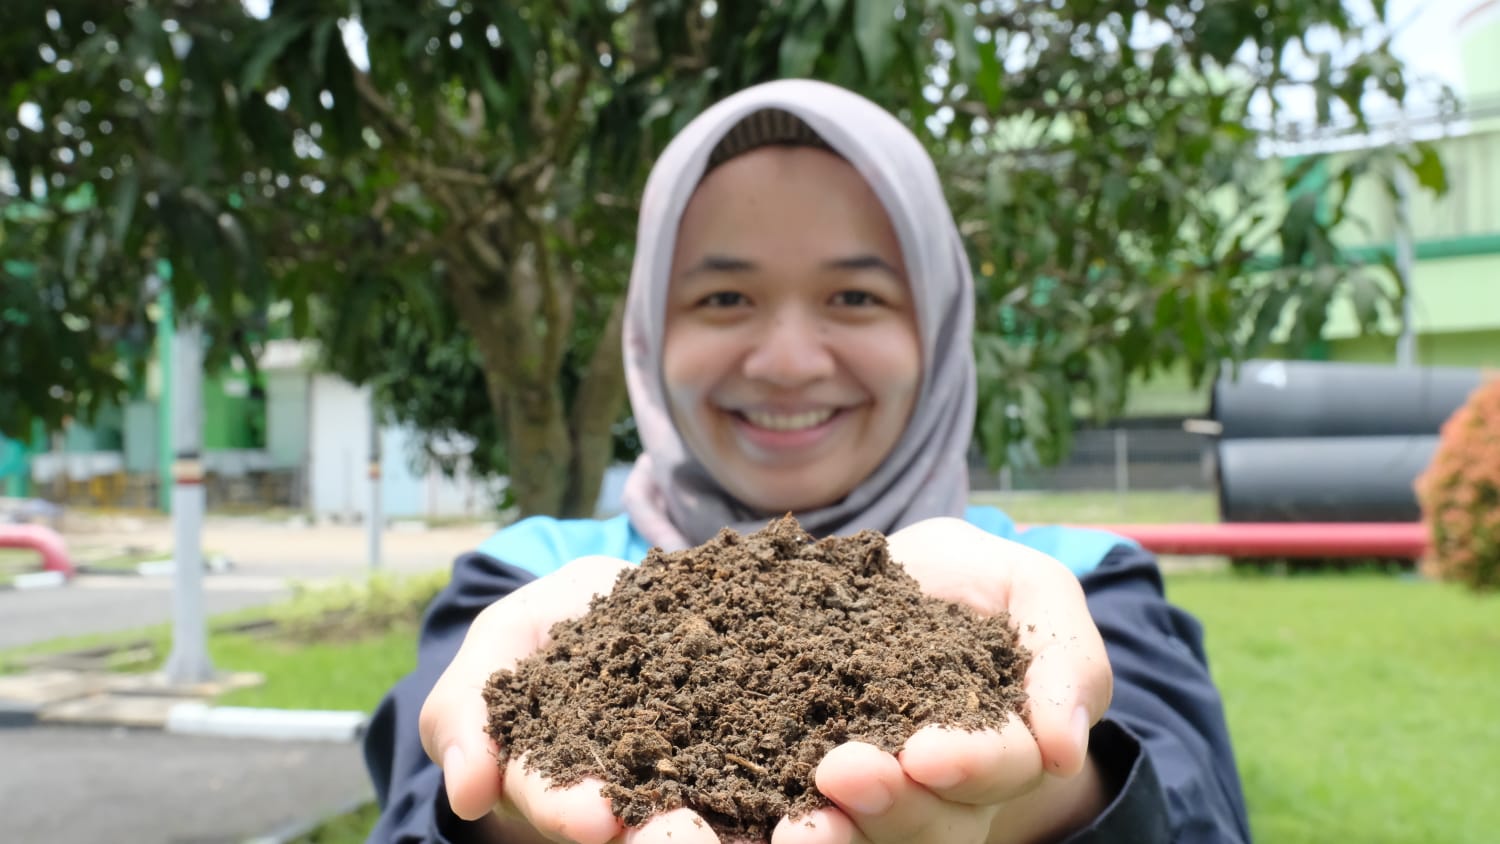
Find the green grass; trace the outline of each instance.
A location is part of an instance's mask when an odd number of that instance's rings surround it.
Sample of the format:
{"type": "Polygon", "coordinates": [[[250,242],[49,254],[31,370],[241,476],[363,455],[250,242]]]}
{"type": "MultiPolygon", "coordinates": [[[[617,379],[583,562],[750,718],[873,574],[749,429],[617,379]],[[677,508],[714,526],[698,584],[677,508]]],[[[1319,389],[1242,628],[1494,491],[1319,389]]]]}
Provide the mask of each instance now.
{"type": "Polygon", "coordinates": [[[285,708],[372,711],[385,692],[416,664],[415,624],[399,626],[368,637],[347,641],[301,644],[243,634],[215,636],[210,645],[210,653],[216,667],[264,674],[264,685],[230,692],[215,701],[221,705],[285,708]]]}
{"type": "Polygon", "coordinates": [[[1171,599],[1198,615],[1205,625],[1212,669],[1224,696],[1257,840],[1285,844],[1337,841],[1390,844],[1424,841],[1470,844],[1493,841],[1500,824],[1500,802],[1483,796],[1493,791],[1495,748],[1500,748],[1500,661],[1500,601],[1473,596],[1456,587],[1379,575],[1276,577],[1220,575],[1174,577],[1168,582],[1171,599]]]}
{"type": "Polygon", "coordinates": [[[976,492],[971,495],[971,503],[995,506],[1003,510],[1018,522],[1034,524],[1067,523],[1083,524],[1096,523],[1157,523],[1180,522],[1200,523],[1218,521],[1217,502],[1213,492],[1142,492],[1120,496],[1112,492],[1043,493],[1029,492],[976,492]]]}
{"type": "Polygon", "coordinates": [[[332,818],[308,834],[294,838],[287,844],[364,844],[378,817],[377,806],[372,802],[353,812],[332,818]]]}

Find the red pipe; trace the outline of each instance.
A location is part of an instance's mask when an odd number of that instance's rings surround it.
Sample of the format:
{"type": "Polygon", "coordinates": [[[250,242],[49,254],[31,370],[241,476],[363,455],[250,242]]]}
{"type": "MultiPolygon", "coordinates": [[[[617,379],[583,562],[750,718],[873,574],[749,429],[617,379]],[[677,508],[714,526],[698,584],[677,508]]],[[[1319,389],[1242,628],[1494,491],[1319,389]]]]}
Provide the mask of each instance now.
{"type": "Polygon", "coordinates": [[[1416,559],[1425,555],[1429,539],[1425,524],[1414,523],[1235,523],[1080,525],[1112,532],[1134,539],[1145,548],[1159,554],[1190,555],[1219,555],[1249,557],[1327,558],[1342,557],[1386,557],[1416,559]]]}
{"type": "Polygon", "coordinates": [[[0,525],[0,547],[23,548],[35,550],[42,556],[43,570],[61,572],[66,578],[72,578],[76,571],[68,556],[65,543],[61,535],[51,529],[40,525],[17,524],[13,525],[0,525]]]}

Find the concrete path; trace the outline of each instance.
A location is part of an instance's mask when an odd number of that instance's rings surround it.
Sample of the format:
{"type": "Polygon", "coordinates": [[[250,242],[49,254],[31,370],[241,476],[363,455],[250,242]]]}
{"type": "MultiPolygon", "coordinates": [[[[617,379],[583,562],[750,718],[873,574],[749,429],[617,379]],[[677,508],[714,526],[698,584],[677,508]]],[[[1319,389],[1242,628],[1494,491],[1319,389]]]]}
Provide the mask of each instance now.
{"type": "Polygon", "coordinates": [[[5,841],[62,844],[200,844],[240,842],[335,812],[370,793],[357,744],[281,742],[184,737],[160,732],[107,729],[34,727],[0,732],[0,838],[5,841]]]}
{"type": "MultiPolygon", "coordinates": [[[[171,620],[172,580],[164,577],[80,576],[73,583],[56,589],[0,592],[0,649],[80,635],[138,629],[171,620]]],[[[291,593],[283,579],[226,575],[206,577],[204,599],[209,615],[275,602],[291,593]]]]}
{"type": "MultiPolygon", "coordinates": [[[[205,600],[209,615],[274,602],[289,594],[291,584],[363,576],[369,572],[364,529],[357,525],[312,525],[296,520],[211,517],[205,521],[203,548],[225,556],[233,563],[230,572],[205,576],[205,600]]],[[[136,629],[170,621],[173,585],[171,576],[81,575],[63,588],[30,591],[0,591],[0,650],[67,636],[136,629]]],[[[494,532],[491,525],[473,524],[429,529],[393,527],[382,534],[382,570],[407,574],[448,567],[456,556],[473,548],[494,532]]],[[[79,520],[63,525],[71,555],[85,561],[138,552],[172,556],[171,521],[164,518],[124,518],[79,520]]]]}

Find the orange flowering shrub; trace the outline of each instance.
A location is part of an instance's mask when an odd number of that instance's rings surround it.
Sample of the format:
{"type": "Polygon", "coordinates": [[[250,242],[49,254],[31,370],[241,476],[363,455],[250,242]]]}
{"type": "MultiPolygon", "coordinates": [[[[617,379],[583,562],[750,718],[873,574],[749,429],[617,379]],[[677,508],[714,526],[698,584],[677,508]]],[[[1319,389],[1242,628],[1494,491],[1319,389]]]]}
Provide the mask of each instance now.
{"type": "Polygon", "coordinates": [[[1500,589],[1500,376],[1483,382],[1443,426],[1440,441],[1430,465],[1416,481],[1416,491],[1432,543],[1422,567],[1423,572],[1441,580],[1462,582],[1479,591],[1500,589]]]}

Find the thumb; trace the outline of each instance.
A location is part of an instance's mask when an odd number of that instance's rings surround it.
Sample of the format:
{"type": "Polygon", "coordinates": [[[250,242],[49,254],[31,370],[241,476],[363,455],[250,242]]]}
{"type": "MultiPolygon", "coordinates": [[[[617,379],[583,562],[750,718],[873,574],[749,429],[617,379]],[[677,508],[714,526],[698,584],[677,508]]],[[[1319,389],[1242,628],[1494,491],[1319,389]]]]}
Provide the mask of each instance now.
{"type": "Polygon", "coordinates": [[[511,668],[549,642],[547,632],[554,623],[584,614],[593,595],[610,591],[619,572],[630,564],[603,556],[576,559],[553,574],[531,582],[478,613],[456,655],[432,689],[419,714],[419,731],[426,754],[442,769],[450,807],[460,818],[471,820],[486,815],[501,798],[502,780],[498,763],[499,748],[486,733],[488,713],[482,692],[494,671],[511,668]]]}

